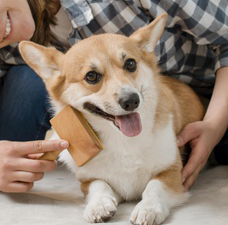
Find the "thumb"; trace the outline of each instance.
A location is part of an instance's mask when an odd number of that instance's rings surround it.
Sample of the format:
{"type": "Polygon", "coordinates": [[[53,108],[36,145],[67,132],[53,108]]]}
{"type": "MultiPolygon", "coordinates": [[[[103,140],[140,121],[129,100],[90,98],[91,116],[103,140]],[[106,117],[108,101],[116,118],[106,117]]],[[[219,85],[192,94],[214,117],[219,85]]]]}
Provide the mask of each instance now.
{"type": "Polygon", "coordinates": [[[198,123],[199,122],[195,122],[193,123],[187,124],[183,129],[178,135],[177,137],[177,141],[178,147],[182,147],[183,146],[190,141],[194,139],[200,135],[200,127],[198,123]]]}

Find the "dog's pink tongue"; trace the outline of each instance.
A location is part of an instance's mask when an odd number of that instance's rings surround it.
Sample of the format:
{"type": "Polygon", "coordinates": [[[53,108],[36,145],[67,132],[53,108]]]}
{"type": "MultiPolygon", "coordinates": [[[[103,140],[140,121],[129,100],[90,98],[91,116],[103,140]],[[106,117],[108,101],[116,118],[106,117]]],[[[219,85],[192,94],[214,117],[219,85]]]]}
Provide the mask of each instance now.
{"type": "Polygon", "coordinates": [[[142,129],[140,115],[137,113],[132,113],[127,115],[121,116],[116,116],[115,119],[115,123],[119,128],[123,134],[129,137],[131,137],[136,136],[140,134],[142,129]]]}

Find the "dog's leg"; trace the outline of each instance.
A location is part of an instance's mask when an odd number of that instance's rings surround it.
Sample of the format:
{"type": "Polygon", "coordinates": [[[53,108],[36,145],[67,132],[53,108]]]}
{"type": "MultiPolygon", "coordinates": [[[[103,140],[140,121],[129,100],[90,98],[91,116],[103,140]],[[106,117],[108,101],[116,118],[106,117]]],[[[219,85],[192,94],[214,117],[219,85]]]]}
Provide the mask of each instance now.
{"type": "Polygon", "coordinates": [[[93,180],[95,181],[85,182],[87,183],[82,183],[81,188],[85,195],[86,195],[88,203],[84,212],[84,217],[88,222],[93,223],[105,222],[106,221],[113,217],[117,209],[116,206],[117,208],[118,203],[122,200],[120,196],[112,190],[112,188],[105,182],[101,180],[93,180]]]}
{"type": "Polygon", "coordinates": [[[188,200],[189,194],[185,192],[181,182],[181,175],[179,166],[171,166],[170,169],[163,172],[154,177],[148,184],[142,196],[142,200],[137,204],[131,215],[130,220],[132,224],[143,225],[154,225],[161,224],[166,218],[169,214],[169,212],[172,207],[180,205],[188,200]]]}

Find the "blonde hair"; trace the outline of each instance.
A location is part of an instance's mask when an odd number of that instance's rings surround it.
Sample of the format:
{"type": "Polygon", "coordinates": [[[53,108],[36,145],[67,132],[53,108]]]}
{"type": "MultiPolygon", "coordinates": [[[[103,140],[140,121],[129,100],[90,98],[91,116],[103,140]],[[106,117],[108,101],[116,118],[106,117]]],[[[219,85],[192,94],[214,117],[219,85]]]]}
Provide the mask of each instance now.
{"type": "Polygon", "coordinates": [[[57,40],[53,34],[52,33],[50,27],[52,25],[56,25],[56,21],[55,16],[60,6],[60,4],[59,0],[27,0],[27,1],[29,5],[34,19],[36,28],[33,36],[31,40],[42,45],[48,46],[46,45],[52,44],[57,40]]]}

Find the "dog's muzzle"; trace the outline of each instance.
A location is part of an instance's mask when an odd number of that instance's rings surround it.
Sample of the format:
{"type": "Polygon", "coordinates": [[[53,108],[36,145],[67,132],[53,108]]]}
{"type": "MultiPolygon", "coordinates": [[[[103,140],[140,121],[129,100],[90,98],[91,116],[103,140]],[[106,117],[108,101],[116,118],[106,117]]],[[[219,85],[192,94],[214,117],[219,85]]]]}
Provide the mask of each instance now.
{"type": "Polygon", "coordinates": [[[132,111],[136,109],[137,108],[138,108],[140,101],[138,94],[134,93],[131,94],[126,96],[125,96],[119,99],[119,103],[122,109],[124,109],[126,111],[132,111]]]}
{"type": "MultiPolygon", "coordinates": [[[[140,134],[142,129],[140,116],[138,112],[133,112],[123,115],[113,115],[109,114],[90,102],[86,102],[83,106],[85,110],[89,111],[91,113],[101,117],[107,120],[112,121],[115,126],[125,135],[129,137],[131,137],[136,136],[140,134]]],[[[127,99],[123,102],[122,103],[124,108],[125,106],[126,110],[127,111],[132,111],[136,108],[137,108],[139,104],[139,100],[134,95],[134,99],[132,96],[131,101],[127,99]],[[136,104],[136,99],[137,101],[137,103],[136,104]]]]}

